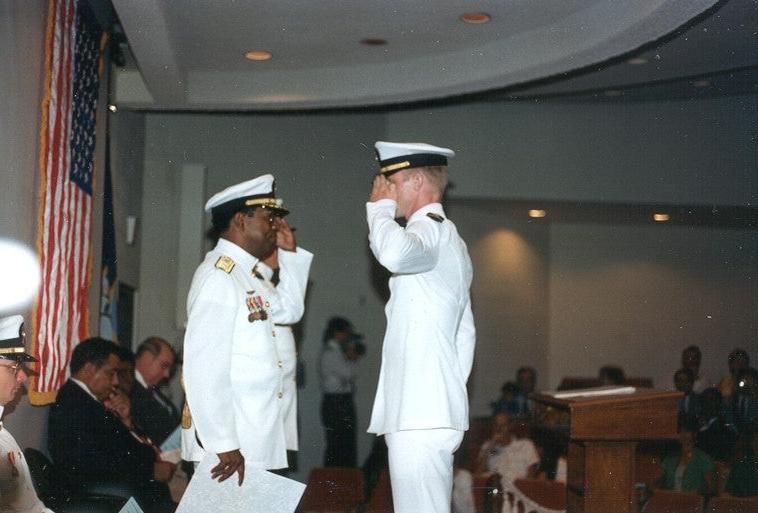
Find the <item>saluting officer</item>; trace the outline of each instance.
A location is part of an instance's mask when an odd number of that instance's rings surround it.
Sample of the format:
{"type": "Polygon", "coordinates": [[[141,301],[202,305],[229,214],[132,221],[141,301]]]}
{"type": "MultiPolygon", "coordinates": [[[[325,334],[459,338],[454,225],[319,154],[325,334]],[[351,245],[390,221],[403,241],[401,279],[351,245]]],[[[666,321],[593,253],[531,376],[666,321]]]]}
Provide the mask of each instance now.
{"type": "Polygon", "coordinates": [[[288,212],[275,196],[273,176],[267,174],[225,189],[209,199],[204,209],[212,215],[212,231],[219,236],[217,245],[208,254],[195,272],[188,297],[188,321],[184,344],[184,381],[188,409],[183,416],[183,452],[185,459],[198,461],[206,451],[217,455],[220,461],[211,471],[212,478],[222,481],[237,473],[239,484],[243,482],[245,466],[266,469],[279,469],[287,466],[284,422],[280,404],[283,394],[283,364],[275,342],[274,323],[296,322],[301,316],[312,254],[296,246],[294,237],[284,217],[288,212]],[[257,268],[260,261],[276,249],[279,245],[280,284],[275,289],[257,268]]]}
{"type": "Polygon", "coordinates": [[[465,243],[458,234],[455,225],[447,218],[440,202],[447,184],[447,160],[455,155],[452,150],[420,143],[393,143],[380,141],[375,145],[380,163],[380,173],[375,177],[367,208],[370,248],[379,262],[392,273],[389,282],[391,296],[386,307],[387,327],[382,350],[382,363],[369,431],[384,436],[387,444],[395,513],[450,512],[453,453],[460,444],[468,424],[468,404],[466,384],[473,362],[475,332],[469,293],[472,277],[472,267],[465,243]],[[395,218],[406,218],[405,228],[395,218]]]}

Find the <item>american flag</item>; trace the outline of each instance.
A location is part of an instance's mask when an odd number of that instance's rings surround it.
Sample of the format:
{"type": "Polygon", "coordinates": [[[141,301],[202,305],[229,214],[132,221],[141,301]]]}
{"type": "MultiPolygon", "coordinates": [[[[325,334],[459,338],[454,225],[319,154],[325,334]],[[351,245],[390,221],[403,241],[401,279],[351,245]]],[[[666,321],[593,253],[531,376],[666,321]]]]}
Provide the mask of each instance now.
{"type": "Polygon", "coordinates": [[[40,362],[40,369],[33,381],[29,396],[32,404],[46,404],[54,401],[57,391],[68,377],[68,365],[73,347],[87,336],[89,320],[88,302],[91,274],[93,155],[95,147],[95,120],[99,81],[98,69],[101,31],[83,0],[49,0],[47,25],[45,95],[42,105],[42,124],[40,132],[40,198],[38,230],[38,248],[42,269],[41,291],[35,306],[33,331],[34,351],[40,362]]]}

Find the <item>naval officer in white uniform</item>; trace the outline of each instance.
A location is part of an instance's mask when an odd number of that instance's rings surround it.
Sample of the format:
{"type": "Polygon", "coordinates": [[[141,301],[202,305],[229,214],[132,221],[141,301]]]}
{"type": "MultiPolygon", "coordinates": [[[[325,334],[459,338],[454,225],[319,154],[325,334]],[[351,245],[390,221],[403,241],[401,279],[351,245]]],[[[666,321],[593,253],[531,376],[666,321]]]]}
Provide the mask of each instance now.
{"type": "Polygon", "coordinates": [[[475,334],[469,291],[472,279],[472,267],[466,246],[440,204],[447,182],[447,160],[455,155],[452,150],[420,143],[375,143],[381,172],[375,177],[367,208],[370,248],[379,262],[392,273],[389,283],[391,295],[386,307],[387,327],[382,350],[382,363],[369,431],[384,436],[387,444],[395,513],[450,513],[453,471],[453,455],[468,428],[468,404],[466,384],[473,362],[475,334]],[[405,228],[395,218],[406,218],[405,228]]]}
{"type": "Polygon", "coordinates": [[[286,467],[286,442],[283,414],[279,403],[283,396],[284,366],[275,341],[274,322],[295,322],[302,316],[303,304],[312,254],[296,246],[290,229],[282,217],[288,213],[275,196],[273,175],[265,175],[222,190],[208,200],[204,209],[212,215],[212,229],[219,237],[216,247],[208,253],[194,275],[188,298],[188,323],[184,341],[184,380],[188,410],[183,417],[183,457],[195,461],[207,451],[218,455],[219,462],[211,471],[212,477],[221,481],[237,473],[239,483],[243,480],[245,467],[275,469],[286,467]],[[289,245],[280,247],[278,257],[281,281],[275,290],[255,267],[277,247],[278,231],[288,232],[289,245]]]}
{"type": "MultiPolygon", "coordinates": [[[[14,438],[0,421],[0,511],[8,513],[52,513],[41,501],[36,494],[24,455],[14,438]]],[[[24,343],[23,316],[17,315],[0,319],[0,418],[6,405],[14,399],[20,388],[28,376],[23,363],[37,360],[26,352],[24,343]]]]}
{"type": "MultiPolygon", "coordinates": [[[[287,451],[299,451],[299,444],[297,414],[297,385],[296,381],[297,365],[297,347],[292,324],[299,322],[303,311],[302,304],[304,298],[298,295],[293,298],[286,298],[287,289],[278,289],[281,271],[278,261],[279,250],[275,250],[271,255],[264,259],[263,264],[258,267],[260,274],[275,288],[283,303],[282,314],[279,318],[274,318],[274,328],[277,350],[282,362],[283,376],[283,396],[280,402],[285,430],[285,442],[287,451]],[[289,312],[298,312],[302,312],[297,319],[289,312]]],[[[288,235],[283,231],[278,231],[280,239],[288,235]]],[[[282,240],[278,245],[287,245],[287,241],[282,240]]],[[[293,233],[290,229],[289,236],[293,233]]]]}

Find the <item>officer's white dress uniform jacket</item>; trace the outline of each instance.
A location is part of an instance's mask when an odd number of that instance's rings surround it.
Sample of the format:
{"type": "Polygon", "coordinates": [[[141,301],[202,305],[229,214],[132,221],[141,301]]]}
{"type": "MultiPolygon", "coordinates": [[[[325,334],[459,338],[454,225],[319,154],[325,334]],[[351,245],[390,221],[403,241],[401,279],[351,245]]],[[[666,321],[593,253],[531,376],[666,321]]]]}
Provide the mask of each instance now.
{"type": "MultiPolygon", "coordinates": [[[[36,494],[26,460],[21,449],[11,434],[0,424],[0,510],[4,513],[53,513],[41,501],[36,494]]],[[[5,408],[0,405],[0,418],[5,408]]]]}
{"type": "Polygon", "coordinates": [[[285,434],[286,450],[299,450],[297,427],[297,386],[296,381],[297,359],[296,343],[291,325],[275,324],[277,350],[283,364],[283,396],[280,402],[280,406],[282,411],[285,434]]]}
{"type": "Polygon", "coordinates": [[[473,271],[465,243],[458,234],[455,225],[445,217],[442,206],[438,203],[426,205],[414,213],[403,228],[394,220],[396,204],[392,199],[366,203],[370,246],[378,261],[392,273],[389,283],[391,297],[386,306],[387,329],[383,344],[381,371],[370,424],[368,431],[377,434],[391,433],[402,430],[444,428],[463,430],[468,429],[468,404],[466,383],[472,367],[475,341],[475,332],[469,293],[473,271]]]}
{"type": "Polygon", "coordinates": [[[296,343],[291,324],[298,323],[302,316],[304,297],[299,294],[300,290],[292,290],[285,287],[281,289],[270,282],[274,272],[267,265],[262,264],[257,267],[261,274],[281,298],[283,306],[283,311],[273,319],[275,324],[274,331],[276,335],[275,340],[278,354],[282,362],[283,378],[283,386],[282,390],[283,396],[280,401],[285,431],[286,450],[299,450],[297,427],[297,386],[296,382],[297,356],[296,343]],[[292,320],[299,310],[300,316],[296,320],[292,320]],[[295,298],[286,296],[291,293],[295,294],[295,298]]]}
{"type": "MultiPolygon", "coordinates": [[[[279,251],[281,281],[277,291],[264,279],[256,277],[252,271],[258,260],[238,246],[221,238],[195,272],[188,298],[188,322],[184,344],[184,375],[187,403],[192,414],[192,426],[206,451],[217,453],[240,449],[248,467],[271,469],[286,467],[286,445],[283,414],[279,402],[283,396],[283,364],[275,344],[274,322],[291,323],[300,320],[312,254],[299,248],[295,252],[279,251]],[[217,263],[222,256],[234,261],[234,267],[229,272],[217,263]],[[266,311],[266,318],[250,321],[250,317],[259,306],[266,311]]],[[[184,435],[184,457],[197,460],[201,452],[191,446],[191,437],[184,435]]]]}

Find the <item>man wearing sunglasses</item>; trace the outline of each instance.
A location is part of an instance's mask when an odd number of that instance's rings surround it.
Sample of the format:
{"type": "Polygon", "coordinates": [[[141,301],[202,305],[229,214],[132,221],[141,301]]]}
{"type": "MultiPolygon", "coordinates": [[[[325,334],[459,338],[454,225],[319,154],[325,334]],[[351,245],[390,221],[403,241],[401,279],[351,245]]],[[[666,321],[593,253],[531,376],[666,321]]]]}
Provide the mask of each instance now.
{"type": "Polygon", "coordinates": [[[264,175],[224,189],[210,198],[204,208],[212,217],[211,233],[219,240],[195,272],[187,301],[188,319],[184,342],[184,380],[187,407],[182,417],[183,458],[192,461],[200,461],[208,453],[215,455],[211,478],[223,481],[237,473],[237,483],[242,484],[246,467],[271,470],[285,468],[287,444],[283,409],[285,366],[276,344],[275,324],[292,324],[302,317],[304,298],[312,254],[296,246],[292,230],[283,218],[288,212],[275,196],[273,175],[264,175]],[[262,261],[277,249],[280,279],[275,288],[261,271],[262,261]]]}
{"type": "MultiPolygon", "coordinates": [[[[0,423],[0,511],[26,512],[31,513],[52,513],[39,499],[34,489],[27,464],[22,451],[11,434],[0,423]]],[[[38,361],[25,351],[25,335],[23,329],[23,317],[18,315],[0,319],[0,417],[8,403],[15,399],[28,375],[23,363],[38,361]]]]}

